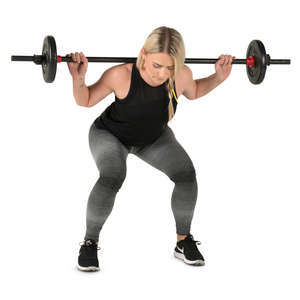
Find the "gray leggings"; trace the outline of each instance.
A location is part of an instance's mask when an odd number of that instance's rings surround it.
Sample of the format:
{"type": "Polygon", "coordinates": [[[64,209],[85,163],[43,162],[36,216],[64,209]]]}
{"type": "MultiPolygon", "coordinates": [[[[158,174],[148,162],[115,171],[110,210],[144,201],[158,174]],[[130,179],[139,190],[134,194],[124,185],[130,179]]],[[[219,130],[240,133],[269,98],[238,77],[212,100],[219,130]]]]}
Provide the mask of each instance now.
{"type": "Polygon", "coordinates": [[[85,240],[89,239],[93,239],[98,242],[100,232],[107,218],[111,213],[117,193],[121,187],[126,177],[126,160],[129,152],[135,155],[167,175],[175,184],[172,195],[171,202],[171,206],[176,225],[176,233],[182,235],[189,234],[197,198],[198,190],[195,169],[191,160],[186,152],[176,139],[173,132],[168,125],[162,135],[151,144],[141,147],[134,146],[126,147],[118,138],[108,131],[104,129],[98,129],[93,123],[89,132],[89,143],[92,154],[98,168],[100,175],[90,194],[87,205],[86,226],[87,226],[85,240]]]}

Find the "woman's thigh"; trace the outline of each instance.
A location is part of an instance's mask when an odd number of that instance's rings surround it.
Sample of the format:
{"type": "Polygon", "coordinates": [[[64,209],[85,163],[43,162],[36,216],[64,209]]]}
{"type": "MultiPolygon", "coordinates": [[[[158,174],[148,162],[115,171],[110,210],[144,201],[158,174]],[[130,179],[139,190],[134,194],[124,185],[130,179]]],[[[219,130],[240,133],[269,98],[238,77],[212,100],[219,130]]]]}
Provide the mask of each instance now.
{"type": "Polygon", "coordinates": [[[89,144],[91,152],[98,169],[101,173],[117,175],[121,175],[125,177],[126,173],[126,161],[128,154],[128,149],[119,141],[120,140],[107,130],[103,129],[98,129],[93,123],[89,131],[89,144]]]}
{"type": "Polygon", "coordinates": [[[134,154],[143,160],[164,173],[169,177],[175,182],[180,181],[190,181],[195,179],[195,169],[193,163],[191,159],[185,150],[180,144],[177,140],[171,128],[168,125],[165,130],[161,136],[153,143],[144,147],[139,151],[135,152],[134,154]]]}

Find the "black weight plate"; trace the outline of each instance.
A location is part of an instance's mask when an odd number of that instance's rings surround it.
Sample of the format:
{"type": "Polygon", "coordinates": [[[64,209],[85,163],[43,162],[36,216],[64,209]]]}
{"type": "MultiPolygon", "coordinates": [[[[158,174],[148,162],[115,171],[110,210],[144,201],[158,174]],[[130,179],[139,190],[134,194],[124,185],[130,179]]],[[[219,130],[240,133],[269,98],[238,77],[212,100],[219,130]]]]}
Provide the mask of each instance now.
{"type": "Polygon", "coordinates": [[[46,36],[43,43],[42,56],[42,68],[44,80],[49,83],[53,82],[55,78],[57,67],[57,52],[55,40],[53,36],[46,36]]]}
{"type": "Polygon", "coordinates": [[[254,67],[252,67],[246,66],[247,70],[247,74],[249,79],[251,83],[256,84],[260,84],[264,79],[266,71],[267,65],[267,60],[265,48],[262,42],[258,40],[254,40],[250,42],[250,43],[247,50],[246,57],[254,56],[255,62],[255,63],[254,67]]]}

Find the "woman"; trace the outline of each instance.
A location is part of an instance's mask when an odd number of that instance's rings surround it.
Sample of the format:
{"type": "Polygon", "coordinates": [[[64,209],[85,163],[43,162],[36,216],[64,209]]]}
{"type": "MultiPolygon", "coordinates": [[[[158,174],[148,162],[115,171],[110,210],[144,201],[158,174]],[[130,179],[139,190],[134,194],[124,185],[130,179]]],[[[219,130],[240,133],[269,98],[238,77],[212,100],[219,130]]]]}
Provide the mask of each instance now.
{"type": "Polygon", "coordinates": [[[204,259],[197,247],[197,243],[190,232],[190,228],[196,202],[198,190],[195,168],[189,156],[177,140],[172,130],[167,124],[173,117],[176,111],[178,98],[182,94],[190,100],[196,99],[206,94],[217,86],[229,76],[233,57],[229,55],[221,55],[215,66],[216,72],[208,78],[193,80],[191,69],[184,64],[185,56],[184,43],[181,34],[174,29],[163,26],[155,29],[147,38],[144,45],[139,54],[136,63],[128,63],[114,66],[104,72],[100,79],[88,88],[85,84],[85,76],[89,62],[82,52],[68,55],[73,57],[73,62],[67,63],[73,79],[73,93],[77,104],[86,107],[92,107],[111,93],[115,93],[115,100],[92,124],[89,133],[89,145],[100,175],[90,194],[87,205],[86,228],[85,237],[80,249],[77,268],[83,271],[99,271],[99,266],[97,254],[99,238],[99,234],[114,205],[115,198],[126,177],[126,159],[130,152],[166,174],[175,184],[171,200],[171,205],[176,224],[177,242],[174,252],[175,257],[181,259],[187,264],[196,265],[204,265],[204,259]]]}

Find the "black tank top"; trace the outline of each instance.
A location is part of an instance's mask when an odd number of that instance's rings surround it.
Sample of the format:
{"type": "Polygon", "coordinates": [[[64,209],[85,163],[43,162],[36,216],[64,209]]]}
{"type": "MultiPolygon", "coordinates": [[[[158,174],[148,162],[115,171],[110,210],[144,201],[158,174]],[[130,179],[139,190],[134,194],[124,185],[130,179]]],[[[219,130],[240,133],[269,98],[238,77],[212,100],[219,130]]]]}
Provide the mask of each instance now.
{"type": "MultiPolygon", "coordinates": [[[[119,139],[125,146],[143,146],[153,142],[161,135],[163,130],[166,128],[168,121],[168,110],[169,98],[167,88],[167,81],[157,87],[153,87],[146,83],[141,76],[137,68],[135,62],[132,67],[131,80],[130,88],[128,94],[125,99],[120,99],[115,96],[115,101],[109,106],[103,112],[94,122],[97,128],[102,129],[107,129],[119,139]]],[[[174,89],[172,92],[172,101],[175,114],[177,105],[177,94],[174,82],[174,89]]]]}

